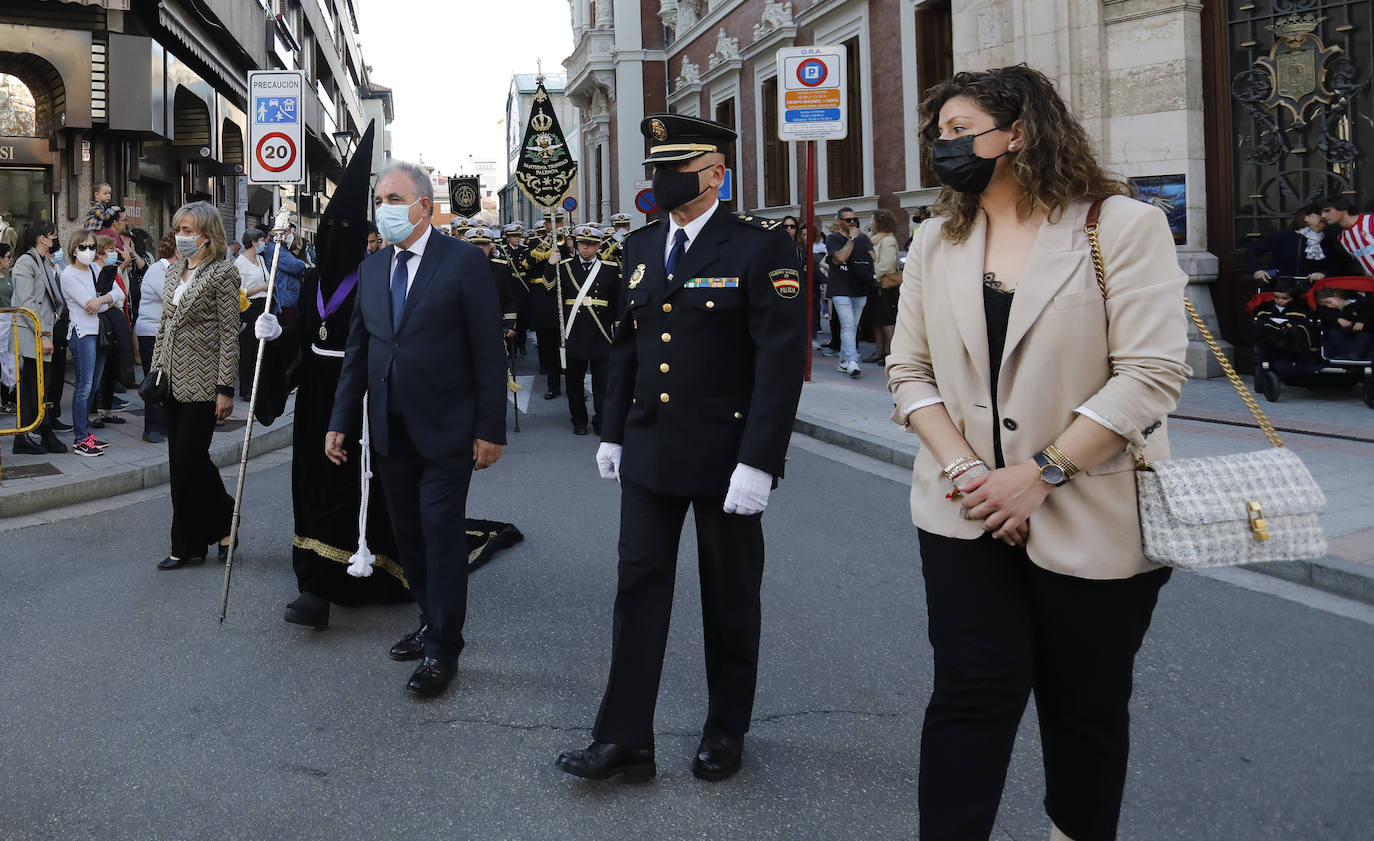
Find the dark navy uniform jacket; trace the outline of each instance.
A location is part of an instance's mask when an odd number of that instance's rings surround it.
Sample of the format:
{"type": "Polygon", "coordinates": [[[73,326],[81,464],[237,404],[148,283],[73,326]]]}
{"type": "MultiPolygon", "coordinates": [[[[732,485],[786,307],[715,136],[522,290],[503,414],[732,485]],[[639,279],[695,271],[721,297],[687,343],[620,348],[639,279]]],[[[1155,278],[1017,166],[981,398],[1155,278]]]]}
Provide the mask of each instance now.
{"type": "MultiPolygon", "coordinates": [[[[600,265],[575,319],[570,322],[573,306],[580,290],[587,280],[589,271],[583,268],[580,256],[575,255],[560,262],[557,268],[565,326],[572,324],[565,344],[568,358],[587,359],[604,359],[608,357],[616,317],[621,311],[621,277],[617,266],[594,258],[593,265],[600,265]]],[[[553,277],[555,267],[546,265],[548,276],[553,277]]]]}
{"type": "Polygon", "coordinates": [[[612,344],[602,440],[623,445],[621,476],[661,494],[724,496],[737,462],[781,477],[803,380],[808,323],[795,246],[774,222],[731,214],[718,205],[669,279],[663,266],[668,225],[660,223],[640,228],[625,239],[621,268],[624,309],[612,344]]]}

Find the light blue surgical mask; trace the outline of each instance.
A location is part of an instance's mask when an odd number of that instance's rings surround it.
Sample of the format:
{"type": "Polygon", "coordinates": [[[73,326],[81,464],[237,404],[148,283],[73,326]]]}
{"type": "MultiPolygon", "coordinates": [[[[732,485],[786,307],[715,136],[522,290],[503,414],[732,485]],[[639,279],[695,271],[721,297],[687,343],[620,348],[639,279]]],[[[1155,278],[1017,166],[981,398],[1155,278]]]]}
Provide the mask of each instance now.
{"type": "Polygon", "coordinates": [[[409,220],[409,209],[421,199],[418,199],[408,205],[388,204],[379,205],[376,209],[376,223],[381,234],[388,242],[399,243],[405,240],[414,230],[417,225],[409,220]]]}
{"type": "Polygon", "coordinates": [[[106,266],[116,266],[118,262],[118,254],[113,252],[107,254],[104,262],[106,266]]]}
{"type": "Polygon", "coordinates": [[[267,245],[265,241],[259,243],[256,247],[256,252],[260,255],[266,252],[267,245]]]}
{"type": "Polygon", "coordinates": [[[51,253],[50,257],[54,262],[61,263],[65,262],[65,254],[63,249],[60,247],[51,253]]]}

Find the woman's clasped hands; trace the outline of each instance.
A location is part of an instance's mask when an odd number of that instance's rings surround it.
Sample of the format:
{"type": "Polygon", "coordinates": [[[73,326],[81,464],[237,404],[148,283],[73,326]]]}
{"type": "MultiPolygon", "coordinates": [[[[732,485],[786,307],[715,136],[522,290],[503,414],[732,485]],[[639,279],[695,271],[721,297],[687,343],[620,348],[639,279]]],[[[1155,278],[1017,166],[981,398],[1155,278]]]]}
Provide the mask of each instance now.
{"type": "Polygon", "coordinates": [[[1012,546],[1026,546],[1030,527],[1029,518],[1043,503],[1053,489],[1051,485],[1041,479],[1039,468],[1031,461],[1010,467],[1001,468],[979,475],[959,487],[961,494],[960,503],[968,519],[982,520],[984,529],[997,539],[1012,546]]]}

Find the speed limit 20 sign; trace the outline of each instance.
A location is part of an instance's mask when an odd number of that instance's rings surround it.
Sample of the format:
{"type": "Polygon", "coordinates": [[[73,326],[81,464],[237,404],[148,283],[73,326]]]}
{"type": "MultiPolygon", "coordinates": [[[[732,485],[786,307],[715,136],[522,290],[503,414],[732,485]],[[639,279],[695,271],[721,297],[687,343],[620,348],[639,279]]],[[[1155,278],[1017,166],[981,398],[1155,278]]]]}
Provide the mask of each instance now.
{"type": "Polygon", "coordinates": [[[300,71],[250,71],[248,75],[250,119],[249,124],[249,142],[248,179],[251,183],[270,184],[304,184],[302,104],[304,100],[304,74],[300,71]]]}

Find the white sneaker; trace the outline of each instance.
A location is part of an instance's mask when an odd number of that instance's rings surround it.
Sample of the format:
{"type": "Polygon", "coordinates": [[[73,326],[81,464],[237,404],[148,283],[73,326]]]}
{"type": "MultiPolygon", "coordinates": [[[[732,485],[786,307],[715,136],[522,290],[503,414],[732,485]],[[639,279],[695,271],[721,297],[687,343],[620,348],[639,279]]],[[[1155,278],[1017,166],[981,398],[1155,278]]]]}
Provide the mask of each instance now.
{"type": "Polygon", "coordinates": [[[849,362],[849,375],[853,378],[859,378],[862,372],[859,364],[855,362],[849,362]]]}
{"type": "Polygon", "coordinates": [[[840,362],[837,366],[837,372],[844,374],[849,374],[849,364],[846,362],[840,362]]]}

